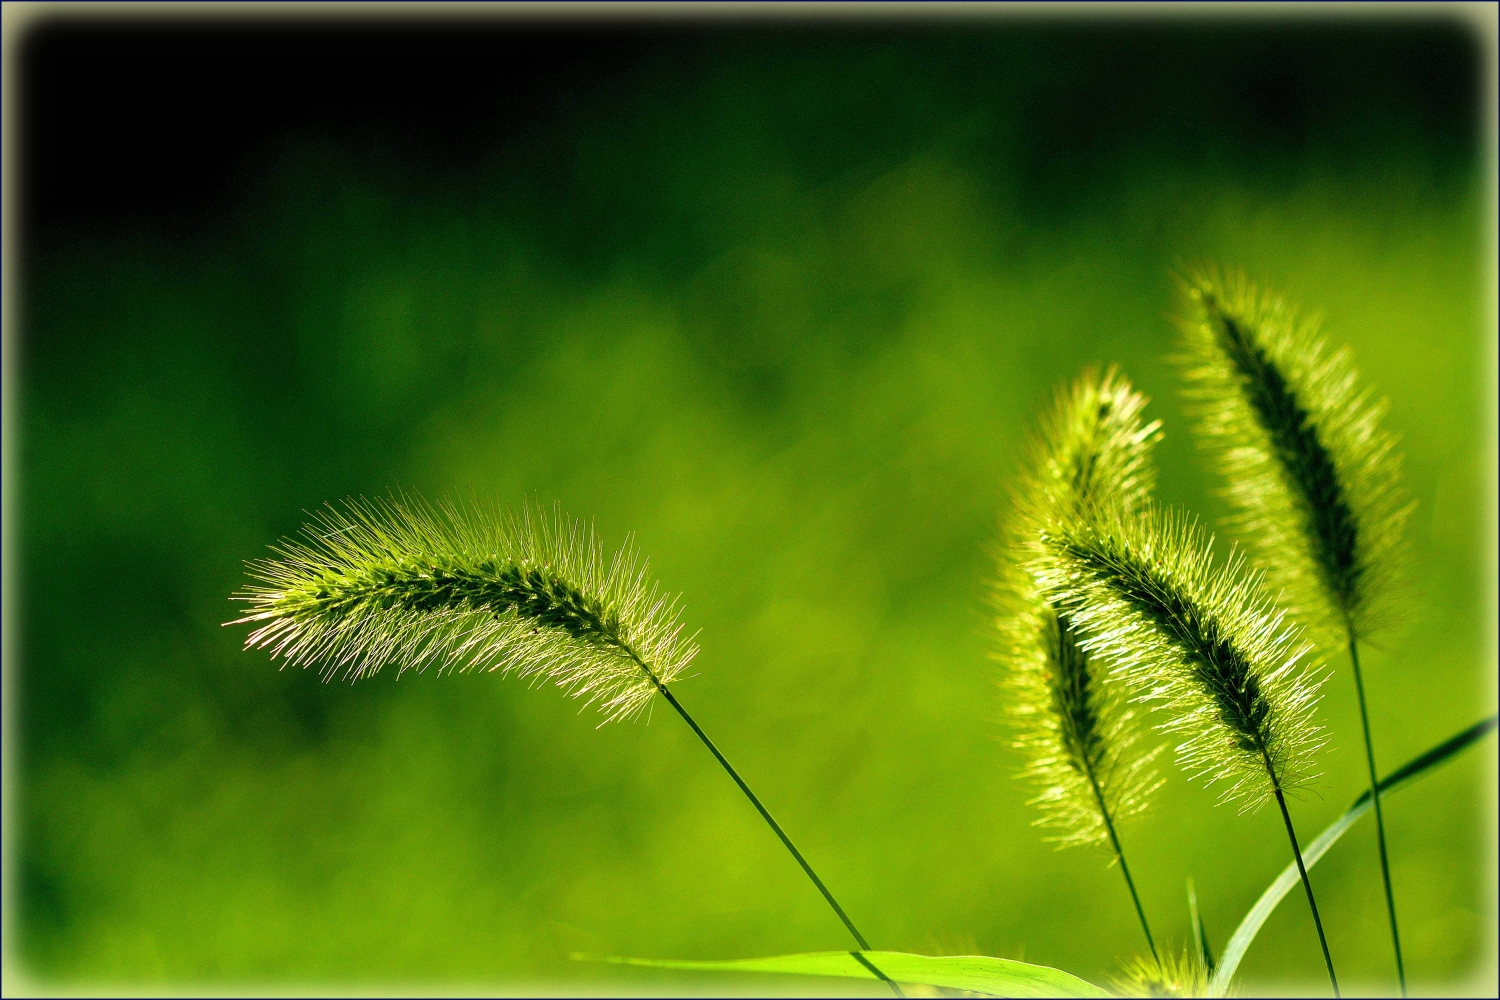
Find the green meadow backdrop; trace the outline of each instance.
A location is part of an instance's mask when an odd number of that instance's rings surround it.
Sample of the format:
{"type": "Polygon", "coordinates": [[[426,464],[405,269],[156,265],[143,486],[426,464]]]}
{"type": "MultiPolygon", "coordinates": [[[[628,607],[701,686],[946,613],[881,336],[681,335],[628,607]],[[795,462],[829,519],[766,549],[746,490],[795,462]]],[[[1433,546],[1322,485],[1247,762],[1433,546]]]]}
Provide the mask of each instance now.
{"type": "MultiPolygon", "coordinates": [[[[99,207],[86,178],[136,154],[120,146],[28,222],[15,353],[11,517],[11,970],[39,988],[354,988],[876,992],[854,983],[680,975],[575,962],[573,953],[712,959],[849,948],[844,930],[736,789],[674,713],[607,727],[558,693],[489,675],[381,675],[351,687],[241,651],[247,627],[225,627],[244,566],[326,501],[403,491],[560,504],[618,546],[632,533],[664,587],[680,593],[703,650],[675,692],[760,794],[878,949],[1025,958],[1103,982],[1141,944],[1129,898],[1105,854],[1043,844],[1001,717],[986,587],[1002,503],[1031,415],[1086,366],[1120,363],[1164,422],[1159,499],[1215,520],[1224,510],[1183,416],[1173,366],[1174,271],[1206,260],[1241,268],[1318,312],[1389,406],[1416,507],[1407,618],[1380,636],[1366,666],[1378,760],[1385,772],[1495,710],[1494,202],[1478,131],[1483,49],[1457,22],[993,22],[622,26],[610,59],[537,71],[520,97],[444,89],[443,37],[381,43],[420,105],[385,120],[330,54],[325,85],[347,95],[346,113],[261,131],[210,188],[99,207]]],[[[1390,800],[1387,819],[1409,976],[1419,990],[1493,988],[1496,958],[1494,740],[1390,800]]],[[[1242,817],[1172,768],[1156,807],[1121,832],[1158,938],[1189,938],[1184,880],[1194,877],[1215,948],[1290,858],[1275,810],[1242,817]]],[[[1362,823],[1312,872],[1334,959],[1350,993],[1384,990],[1394,977],[1371,823],[1362,823]]],[[[1351,677],[1337,655],[1321,710],[1330,738],[1321,781],[1292,806],[1307,840],[1366,788],[1351,677]]],[[[1241,967],[1250,991],[1327,987],[1305,902],[1294,894],[1270,920],[1241,967]]],[[[34,56],[41,88],[78,57],[65,32],[34,56]]]]}

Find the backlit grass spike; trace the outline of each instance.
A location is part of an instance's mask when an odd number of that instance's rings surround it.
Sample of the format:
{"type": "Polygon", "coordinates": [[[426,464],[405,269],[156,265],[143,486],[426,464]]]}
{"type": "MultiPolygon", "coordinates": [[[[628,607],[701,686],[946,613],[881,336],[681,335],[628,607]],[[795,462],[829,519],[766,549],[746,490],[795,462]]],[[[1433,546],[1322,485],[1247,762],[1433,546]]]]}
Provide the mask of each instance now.
{"type": "Polygon", "coordinates": [[[1091,371],[1059,394],[1030,441],[1026,460],[1012,493],[1012,511],[997,593],[1006,712],[1027,762],[1024,774],[1039,791],[1032,803],[1043,811],[1038,823],[1059,832],[1052,839],[1062,846],[1105,843],[1108,839],[1106,815],[1116,821],[1141,812],[1160,783],[1150,765],[1157,751],[1141,752],[1137,709],[1130,705],[1124,685],[1109,681],[1107,667],[1084,651],[1074,626],[1041,596],[1028,564],[1038,554],[1042,529],[1053,519],[1073,517],[1104,499],[1134,507],[1148,502],[1155,475],[1148,454],[1160,435],[1158,422],[1144,423],[1140,415],[1146,402],[1113,368],[1102,377],[1091,371]]]}
{"type": "Polygon", "coordinates": [[[351,680],[370,676],[389,664],[405,669],[480,669],[551,681],[573,697],[598,706],[606,721],[638,715],[662,686],[681,676],[697,649],[684,635],[677,604],[648,579],[646,566],[629,544],[607,558],[591,527],[554,510],[550,516],[525,505],[518,515],[483,505],[359,499],[328,507],[304,529],[303,539],[283,541],[275,550],[280,558],[251,561],[248,571],[257,582],[236,595],[249,609],[237,622],[257,625],[246,642],[298,666],[320,663],[326,680],[340,674],[351,680]]]}
{"type": "Polygon", "coordinates": [[[1120,843],[1116,823],[1143,810],[1160,783],[1151,765],[1159,750],[1141,747],[1138,714],[1124,682],[1110,677],[1108,667],[1086,650],[1074,621],[1040,593],[1031,561],[1047,558],[1040,541],[1053,521],[1087,518],[1094,507],[1106,503],[1129,510],[1148,503],[1155,474],[1148,456],[1159,435],[1159,424],[1141,421],[1145,400],[1112,368],[1102,378],[1091,370],[1059,396],[1030,443],[1028,457],[1013,493],[1013,507],[1006,548],[1001,557],[997,604],[1006,709],[1027,764],[1023,774],[1039,790],[1031,803],[1042,809],[1039,824],[1060,831],[1053,839],[1061,846],[1108,843],[1119,863],[1149,946],[1156,948],[1120,843]]]}
{"type": "Polygon", "coordinates": [[[1222,786],[1221,797],[1250,809],[1269,801],[1274,788],[1293,790],[1314,780],[1315,754],[1325,741],[1312,715],[1321,679],[1303,664],[1310,648],[1276,608],[1237,552],[1223,565],[1215,565],[1207,536],[1191,519],[1155,507],[1139,511],[1100,508],[1092,518],[1059,520],[1050,525],[1043,539],[1044,556],[1032,561],[1043,592],[1078,625],[1086,651],[1101,655],[1131,675],[1145,698],[1167,710],[1163,730],[1184,737],[1176,750],[1178,762],[1191,776],[1222,786]]]}
{"type": "Polygon", "coordinates": [[[1248,546],[1291,612],[1342,646],[1351,637],[1363,637],[1394,616],[1397,601],[1394,587],[1403,565],[1402,529],[1413,508],[1401,485],[1401,462],[1394,437],[1381,427],[1387,404],[1361,388],[1347,348],[1332,349],[1320,335],[1320,319],[1301,313],[1287,301],[1235,275],[1204,268],[1183,284],[1189,317],[1181,321],[1185,347],[1182,365],[1201,440],[1218,462],[1233,515],[1229,528],[1248,546]]]}

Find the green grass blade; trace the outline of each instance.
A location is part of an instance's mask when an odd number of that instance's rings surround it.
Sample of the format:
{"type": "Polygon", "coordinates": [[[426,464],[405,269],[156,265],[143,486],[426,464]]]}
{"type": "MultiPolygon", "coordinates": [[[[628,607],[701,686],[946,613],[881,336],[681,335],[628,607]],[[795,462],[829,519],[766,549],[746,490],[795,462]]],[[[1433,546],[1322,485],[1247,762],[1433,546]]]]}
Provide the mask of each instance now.
{"type": "Polygon", "coordinates": [[[854,952],[842,951],[790,955],[766,958],[719,961],[662,960],[629,958],[574,958],[645,967],[724,972],[751,972],[840,977],[878,981],[878,977],[859,958],[864,957],[892,980],[998,996],[1024,998],[1065,997],[1104,998],[1112,995],[1081,979],[1056,969],[987,956],[931,957],[905,953],[881,951],[854,952]]]}
{"type": "MultiPolygon", "coordinates": [[[[1288,866],[1264,893],[1242,921],[1226,947],[1210,983],[1210,995],[1223,995],[1237,970],[1238,965],[1263,924],[1281,900],[1300,881],[1296,865],[1288,866]]],[[[1467,748],[1495,728],[1500,717],[1491,716],[1435,747],[1382,779],[1378,786],[1382,796],[1413,780],[1467,748]]],[[[1372,809],[1372,795],[1366,790],[1355,801],[1346,813],[1321,833],[1303,852],[1304,863],[1309,870],[1357,820],[1372,809]]]]}
{"type": "Polygon", "coordinates": [[[1187,894],[1195,949],[1206,971],[1211,975],[1215,970],[1216,964],[1201,915],[1194,880],[1190,878],[1187,881],[1187,894]]]}

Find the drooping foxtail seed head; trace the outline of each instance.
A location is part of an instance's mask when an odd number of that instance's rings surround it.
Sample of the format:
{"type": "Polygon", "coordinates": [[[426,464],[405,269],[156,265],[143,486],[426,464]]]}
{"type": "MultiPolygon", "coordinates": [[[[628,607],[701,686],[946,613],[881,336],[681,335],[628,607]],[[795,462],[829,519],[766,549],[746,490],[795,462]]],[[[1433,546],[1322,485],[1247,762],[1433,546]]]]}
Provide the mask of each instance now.
{"type": "Polygon", "coordinates": [[[1208,538],[1187,518],[1149,508],[1143,511],[1098,510],[1092,518],[1055,522],[1044,534],[1045,556],[1031,562],[1042,593],[1074,621],[1084,637],[1082,647],[1129,672],[1144,697],[1167,710],[1169,721],[1160,728],[1186,737],[1177,748],[1177,760],[1192,776],[1227,784],[1220,797],[1253,809],[1269,799],[1274,788],[1293,789],[1311,782],[1315,754],[1324,742],[1312,717],[1320,681],[1301,663],[1308,651],[1296,629],[1287,625],[1236,553],[1224,566],[1214,566],[1208,538]]]}
{"type": "Polygon", "coordinates": [[[437,505],[399,499],[387,501],[352,500],[326,510],[304,529],[304,538],[275,546],[279,558],[250,562],[248,571],[258,582],[235,596],[250,612],[230,624],[257,623],[245,646],[266,648],[295,666],[320,665],[326,680],[341,672],[351,680],[369,676],[388,664],[405,669],[482,669],[551,680],[573,697],[597,704],[608,720],[634,716],[649,703],[659,686],[680,677],[697,650],[691,639],[683,638],[677,603],[660,592],[629,545],[607,560],[592,529],[555,511],[550,517],[524,506],[519,516],[475,503],[437,505]]]}
{"type": "Polygon", "coordinates": [[[1215,456],[1227,483],[1225,493],[1234,512],[1233,529],[1246,540],[1273,583],[1284,591],[1294,613],[1349,637],[1363,635],[1380,625],[1393,611],[1392,587],[1402,564],[1402,528],[1412,509],[1400,487],[1400,458],[1393,438],[1380,427],[1387,406],[1361,389],[1347,349],[1332,350],[1319,335],[1319,322],[1240,277],[1205,269],[1183,283],[1190,317],[1181,322],[1186,349],[1182,364],[1201,440],[1215,456]]]}
{"type": "Polygon", "coordinates": [[[1154,479],[1148,453],[1159,436],[1158,423],[1143,424],[1140,415],[1146,401],[1113,368],[1101,378],[1091,371],[1059,396],[1030,443],[1027,461],[1012,493],[1012,512],[996,595],[1007,714],[1027,762],[1024,774],[1039,790],[1033,802],[1044,812],[1039,824],[1063,831],[1054,838],[1061,846],[1103,842],[1108,836],[1103,810],[1116,820],[1142,811],[1159,783],[1150,767],[1158,750],[1142,751],[1138,744],[1137,710],[1128,703],[1127,693],[1082,646],[1072,623],[1041,596],[1026,563],[1038,555],[1042,528],[1054,518],[1076,516],[1103,498],[1130,506],[1146,502],[1154,479]]]}

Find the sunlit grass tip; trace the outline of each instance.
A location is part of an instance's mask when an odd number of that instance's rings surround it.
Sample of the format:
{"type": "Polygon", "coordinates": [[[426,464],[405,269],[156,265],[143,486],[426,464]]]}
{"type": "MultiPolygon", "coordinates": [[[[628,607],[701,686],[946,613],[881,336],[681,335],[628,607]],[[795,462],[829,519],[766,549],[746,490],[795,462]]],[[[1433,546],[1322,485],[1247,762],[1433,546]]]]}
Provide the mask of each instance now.
{"type": "Polygon", "coordinates": [[[1381,427],[1388,407],[1360,385],[1347,348],[1332,349],[1320,334],[1320,320],[1240,276],[1203,267],[1181,282],[1187,315],[1179,321],[1185,349],[1180,360],[1202,444],[1214,455],[1226,482],[1225,494],[1233,512],[1232,531],[1245,541],[1298,619],[1338,637],[1367,635],[1399,612],[1397,583],[1404,563],[1403,527],[1413,508],[1401,484],[1401,460],[1394,437],[1381,427]]]}
{"type": "Polygon", "coordinates": [[[1044,534],[1045,556],[1032,561],[1042,591],[1080,628],[1085,651],[1102,656],[1132,677],[1143,698],[1165,709],[1167,720],[1160,729],[1184,737],[1175,750],[1179,765],[1193,777],[1222,786],[1221,800],[1240,802],[1243,811],[1261,806],[1278,790],[1289,791],[1314,781],[1315,756],[1326,740],[1313,715],[1322,673],[1306,662],[1310,647],[1269,600],[1256,574],[1248,573],[1239,552],[1216,566],[1208,537],[1189,517],[1151,507],[1144,510],[1099,509],[1093,517],[1055,521],[1044,534]]]}
{"type": "Polygon", "coordinates": [[[1022,775],[1039,790],[1032,803],[1042,810],[1038,824],[1061,832],[1049,838],[1061,847],[1107,842],[1111,823],[1143,811],[1160,783],[1151,765],[1160,748],[1142,749],[1138,709],[1130,704],[1124,684],[1109,681],[1107,670],[1084,650],[1072,624],[1041,596],[1028,564],[1037,555],[1042,531],[1053,519],[1074,517],[1103,499],[1133,507],[1147,503],[1155,480],[1149,452],[1160,436],[1158,422],[1145,423],[1141,415],[1146,402],[1115,369],[1101,376],[1091,370],[1058,395],[1030,440],[1022,470],[1016,481],[995,594],[1006,714],[1027,761],[1022,775]]]}
{"type": "Polygon", "coordinates": [[[1159,959],[1151,956],[1133,956],[1122,963],[1120,972],[1112,978],[1116,994],[1123,997],[1192,998],[1232,995],[1225,993],[1215,993],[1211,988],[1209,972],[1199,958],[1187,949],[1176,951],[1166,948],[1159,959]]]}
{"type": "Polygon", "coordinates": [[[253,583],[233,597],[247,605],[247,614],[227,624],[254,624],[245,647],[259,647],[295,666],[320,665],[324,677],[366,678],[389,664],[405,669],[483,669],[556,684],[571,696],[596,705],[607,721],[638,715],[661,687],[680,677],[698,650],[684,634],[677,603],[648,578],[647,566],[629,543],[609,557],[589,524],[566,517],[557,507],[549,514],[525,504],[518,514],[478,502],[428,502],[398,497],[385,500],[352,499],[320,511],[297,538],[273,546],[276,557],[247,563],[253,583]]]}

